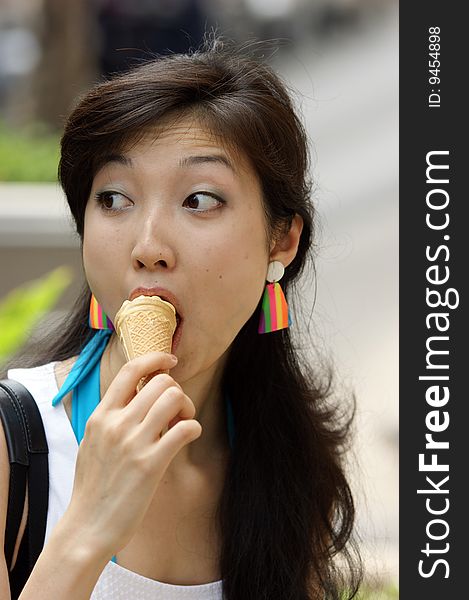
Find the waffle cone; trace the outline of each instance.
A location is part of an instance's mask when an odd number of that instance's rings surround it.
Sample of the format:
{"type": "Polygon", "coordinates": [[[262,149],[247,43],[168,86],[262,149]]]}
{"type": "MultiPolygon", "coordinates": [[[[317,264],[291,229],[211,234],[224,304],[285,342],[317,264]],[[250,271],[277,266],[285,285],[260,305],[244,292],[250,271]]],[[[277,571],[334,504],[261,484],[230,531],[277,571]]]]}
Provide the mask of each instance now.
{"type": "MultiPolygon", "coordinates": [[[[125,301],[116,315],[114,326],[128,361],[134,358],[153,351],[157,351],[171,353],[172,339],[176,326],[176,312],[172,304],[163,300],[157,296],[146,296],[142,295],[130,301],[125,301]]],[[[138,388],[140,390],[151,377],[147,377],[140,381],[138,388]]]]}

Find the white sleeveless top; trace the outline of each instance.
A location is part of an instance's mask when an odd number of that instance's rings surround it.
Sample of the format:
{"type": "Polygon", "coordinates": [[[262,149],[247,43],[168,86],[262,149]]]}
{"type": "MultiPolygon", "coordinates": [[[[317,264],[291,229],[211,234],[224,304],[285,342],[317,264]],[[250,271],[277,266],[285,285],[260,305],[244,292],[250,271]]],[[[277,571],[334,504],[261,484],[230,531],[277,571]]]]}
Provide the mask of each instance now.
{"type": "MultiPolygon", "coordinates": [[[[49,500],[45,539],[45,544],[57,522],[63,515],[70,501],[72,493],[78,446],[72,427],[62,402],[53,407],[52,399],[58,392],[54,371],[55,362],[31,369],[13,369],[8,372],[8,377],[21,383],[30,391],[38,406],[42,417],[49,450],[49,500]]],[[[110,561],[104,569],[93,591],[90,600],[222,600],[222,580],[202,585],[184,586],[162,583],[133,572],[110,561]]]]}

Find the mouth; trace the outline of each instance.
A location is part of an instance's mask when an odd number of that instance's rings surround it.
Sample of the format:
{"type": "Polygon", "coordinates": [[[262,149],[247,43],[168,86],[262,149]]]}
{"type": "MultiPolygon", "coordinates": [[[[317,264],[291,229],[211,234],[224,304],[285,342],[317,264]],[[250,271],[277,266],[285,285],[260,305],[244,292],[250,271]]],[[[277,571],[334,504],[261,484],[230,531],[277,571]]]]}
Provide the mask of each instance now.
{"type": "Polygon", "coordinates": [[[173,334],[171,351],[174,355],[176,349],[179,344],[182,334],[183,321],[180,316],[176,313],[176,328],[174,334],[173,334]]]}
{"type": "Polygon", "coordinates": [[[163,288],[158,288],[156,287],[152,288],[138,287],[132,291],[128,298],[130,301],[141,295],[148,296],[157,296],[169,303],[174,307],[176,314],[176,327],[173,335],[171,352],[173,353],[177,347],[181,338],[182,332],[182,328],[184,319],[180,312],[179,306],[179,302],[175,296],[170,291],[163,288]]]}

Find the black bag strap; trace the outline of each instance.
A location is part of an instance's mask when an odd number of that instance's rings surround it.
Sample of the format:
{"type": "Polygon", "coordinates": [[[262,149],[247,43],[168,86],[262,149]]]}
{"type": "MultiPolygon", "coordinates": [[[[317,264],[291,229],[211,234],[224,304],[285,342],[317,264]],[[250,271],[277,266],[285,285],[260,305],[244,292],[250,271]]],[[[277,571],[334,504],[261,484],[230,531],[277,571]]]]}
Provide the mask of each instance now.
{"type": "Polygon", "coordinates": [[[0,415],[5,433],[10,465],[10,482],[4,547],[7,564],[10,569],[14,549],[24,508],[26,484],[28,484],[29,504],[27,523],[15,568],[9,573],[12,597],[22,589],[43,547],[47,520],[49,479],[48,474],[48,448],[41,416],[35,400],[23,385],[13,380],[0,380],[0,415]]]}

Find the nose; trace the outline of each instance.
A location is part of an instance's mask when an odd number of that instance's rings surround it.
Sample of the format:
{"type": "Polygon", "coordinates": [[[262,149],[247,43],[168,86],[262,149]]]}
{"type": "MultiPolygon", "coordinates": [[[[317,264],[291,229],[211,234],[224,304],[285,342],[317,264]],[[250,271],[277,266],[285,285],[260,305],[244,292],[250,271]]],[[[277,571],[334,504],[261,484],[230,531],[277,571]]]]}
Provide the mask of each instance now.
{"type": "Polygon", "coordinates": [[[149,218],[142,225],[141,230],[136,234],[135,241],[131,254],[132,267],[136,270],[146,269],[152,271],[160,269],[172,269],[176,262],[176,258],[174,246],[171,242],[175,238],[169,233],[170,226],[165,227],[162,219],[159,220],[158,227],[153,219],[149,218]]]}

